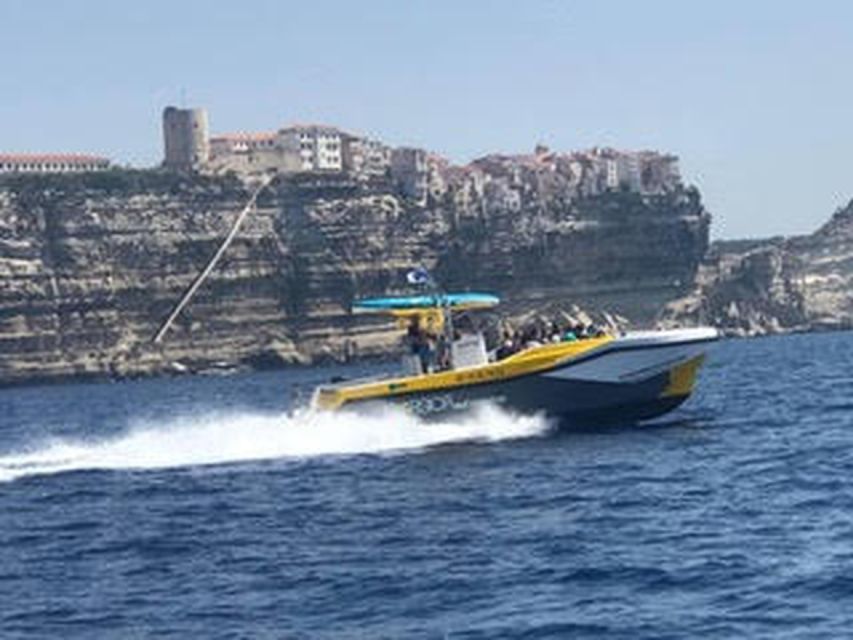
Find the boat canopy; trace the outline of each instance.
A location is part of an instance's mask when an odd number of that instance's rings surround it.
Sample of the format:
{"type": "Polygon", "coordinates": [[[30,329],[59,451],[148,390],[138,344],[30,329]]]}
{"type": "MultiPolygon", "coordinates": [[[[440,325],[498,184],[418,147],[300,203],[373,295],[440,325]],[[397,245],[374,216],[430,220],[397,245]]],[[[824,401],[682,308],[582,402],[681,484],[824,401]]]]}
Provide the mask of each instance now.
{"type": "Polygon", "coordinates": [[[419,312],[434,309],[450,308],[456,311],[490,308],[496,306],[500,301],[498,297],[491,294],[479,293],[449,293],[444,294],[373,298],[358,300],[353,303],[353,310],[396,315],[409,315],[413,312],[419,312]]]}

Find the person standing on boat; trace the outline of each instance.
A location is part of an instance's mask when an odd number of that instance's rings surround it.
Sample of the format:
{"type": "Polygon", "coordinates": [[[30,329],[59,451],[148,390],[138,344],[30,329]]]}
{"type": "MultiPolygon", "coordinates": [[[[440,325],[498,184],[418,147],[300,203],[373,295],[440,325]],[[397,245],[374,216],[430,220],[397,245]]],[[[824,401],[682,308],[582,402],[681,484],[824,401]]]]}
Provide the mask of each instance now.
{"type": "Polygon", "coordinates": [[[431,352],[428,335],[422,328],[420,324],[420,318],[414,315],[410,320],[407,330],[406,338],[406,342],[412,355],[417,356],[420,367],[420,372],[425,373],[429,372],[431,365],[431,352]]]}
{"type": "Polygon", "coordinates": [[[444,371],[451,368],[451,347],[446,335],[442,332],[437,335],[435,339],[435,363],[438,371],[444,371]]]}

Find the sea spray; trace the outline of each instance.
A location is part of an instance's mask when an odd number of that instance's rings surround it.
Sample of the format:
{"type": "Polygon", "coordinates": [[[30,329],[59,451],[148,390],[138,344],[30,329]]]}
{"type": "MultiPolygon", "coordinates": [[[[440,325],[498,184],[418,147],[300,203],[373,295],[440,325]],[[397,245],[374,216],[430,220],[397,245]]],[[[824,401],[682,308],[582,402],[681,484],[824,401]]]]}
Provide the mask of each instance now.
{"type": "Polygon", "coordinates": [[[0,457],[0,483],[24,477],[86,470],[155,469],[236,463],[284,458],[307,458],[319,456],[340,456],[415,451],[442,444],[472,441],[495,441],[541,435],[549,429],[548,422],[543,417],[514,415],[494,406],[487,405],[466,416],[443,422],[423,422],[399,409],[389,407],[367,415],[302,411],[291,414],[208,414],[179,417],[166,424],[136,424],[118,436],[100,440],[53,440],[29,447],[27,451],[0,457]]]}

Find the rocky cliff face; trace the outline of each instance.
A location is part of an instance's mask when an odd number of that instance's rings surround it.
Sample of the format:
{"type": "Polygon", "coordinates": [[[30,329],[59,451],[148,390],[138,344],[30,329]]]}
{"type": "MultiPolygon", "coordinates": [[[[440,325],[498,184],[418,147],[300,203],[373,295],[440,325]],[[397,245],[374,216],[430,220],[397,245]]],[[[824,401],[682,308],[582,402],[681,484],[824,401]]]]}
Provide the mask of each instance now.
{"type": "Polygon", "coordinates": [[[698,272],[696,288],[689,295],[668,305],[658,323],[663,326],[678,324],[712,324],[736,335],[754,335],[792,331],[847,328],[853,327],[853,202],[836,213],[829,222],[811,236],[752,241],[716,242],[698,272]]]}
{"type": "Polygon", "coordinates": [[[559,189],[543,187],[541,181],[524,184],[509,208],[478,194],[463,194],[452,186],[423,202],[409,201],[384,180],[358,184],[343,174],[280,178],[264,192],[225,258],[160,345],[150,343],[155,330],[212,253],[249,195],[246,187],[235,179],[174,176],[155,172],[122,171],[88,176],[18,177],[0,184],[0,383],[73,375],[129,374],[244,364],[256,366],[327,356],[370,354],[386,348],[395,337],[387,320],[350,314],[352,298],[402,290],[405,272],[418,263],[433,269],[449,287],[490,289],[504,294],[511,309],[556,298],[607,307],[640,323],[650,321],[665,302],[685,293],[706,250],[709,219],[695,190],[679,188],[649,196],[620,190],[578,199],[561,198],[559,189]]]}
{"type": "Polygon", "coordinates": [[[846,207],[836,212],[829,222],[811,236],[790,239],[786,249],[797,258],[799,282],[811,326],[819,329],[848,328],[853,327],[853,200],[846,207]]]}

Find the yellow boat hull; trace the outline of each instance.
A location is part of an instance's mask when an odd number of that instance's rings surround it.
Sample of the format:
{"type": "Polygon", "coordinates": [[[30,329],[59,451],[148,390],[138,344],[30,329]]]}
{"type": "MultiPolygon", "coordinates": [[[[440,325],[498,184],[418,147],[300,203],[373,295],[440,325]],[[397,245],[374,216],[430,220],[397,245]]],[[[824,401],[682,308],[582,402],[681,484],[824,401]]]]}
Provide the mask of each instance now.
{"type": "Polygon", "coordinates": [[[500,361],[469,368],[424,375],[324,386],[317,389],[313,399],[313,407],[326,410],[363,409],[390,402],[420,416],[432,418],[467,411],[483,403],[493,403],[520,413],[542,413],[564,420],[593,421],[611,420],[644,420],[670,411],[688,398],[694,387],[698,371],[708,348],[719,337],[713,328],[630,334],[618,338],[606,337],[534,347],[500,361]]]}

